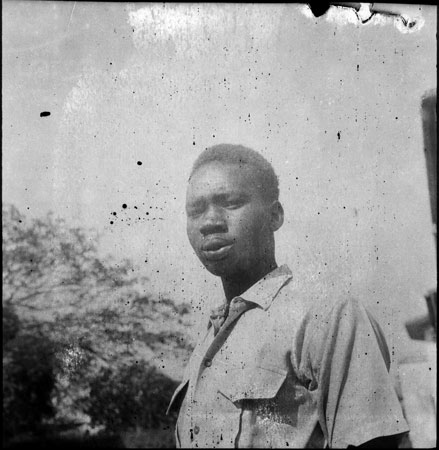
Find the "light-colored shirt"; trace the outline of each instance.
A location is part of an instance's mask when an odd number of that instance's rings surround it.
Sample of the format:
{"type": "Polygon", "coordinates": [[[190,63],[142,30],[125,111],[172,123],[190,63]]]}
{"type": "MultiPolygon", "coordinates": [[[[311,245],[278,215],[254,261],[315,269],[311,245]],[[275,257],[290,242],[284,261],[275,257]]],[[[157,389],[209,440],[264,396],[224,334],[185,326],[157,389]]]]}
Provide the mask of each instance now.
{"type": "Polygon", "coordinates": [[[282,266],[273,271],[241,295],[231,300],[231,311],[235,303],[250,302],[252,307],[244,312],[228,330],[226,339],[221,331],[215,336],[213,327],[209,327],[205,336],[196,346],[185,371],[182,382],[174,394],[168,409],[181,405],[176,427],[177,447],[189,448],[276,447],[308,448],[317,447],[344,447],[361,444],[378,437],[402,433],[408,430],[389,372],[390,358],[384,336],[377,323],[360,303],[352,298],[335,301],[310,299],[294,280],[287,266],[282,266]]]}

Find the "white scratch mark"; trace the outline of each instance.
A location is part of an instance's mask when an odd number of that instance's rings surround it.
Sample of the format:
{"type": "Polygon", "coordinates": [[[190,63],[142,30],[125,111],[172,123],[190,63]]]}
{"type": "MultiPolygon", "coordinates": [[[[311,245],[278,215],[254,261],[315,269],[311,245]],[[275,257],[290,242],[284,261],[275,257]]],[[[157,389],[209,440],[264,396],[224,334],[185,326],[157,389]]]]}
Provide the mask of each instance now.
{"type": "Polygon", "coordinates": [[[310,8],[307,4],[303,4],[305,5],[302,5],[300,9],[299,9],[304,16],[310,19],[314,19],[315,17],[312,12],[310,8]]]}
{"type": "MultiPolygon", "coordinates": [[[[375,11],[373,4],[367,3],[361,3],[358,12],[354,7],[337,5],[332,5],[328,10],[321,18],[327,22],[343,26],[348,24],[369,26],[371,25],[376,26],[393,25],[399,31],[404,34],[409,33],[418,32],[423,28],[425,21],[422,16],[415,16],[411,17],[404,13],[399,13],[392,11],[385,11],[382,7],[379,11],[375,11]]],[[[309,19],[316,20],[316,18],[308,5],[303,5],[300,9],[301,13],[309,19]]]]}
{"type": "Polygon", "coordinates": [[[68,32],[69,28],[73,14],[76,4],[76,1],[75,1],[73,6],[72,9],[69,19],[67,30],[68,32]]]}
{"type": "Polygon", "coordinates": [[[371,4],[367,3],[361,3],[360,9],[359,10],[357,14],[358,14],[358,16],[362,22],[363,23],[367,22],[372,17],[373,13],[370,8],[371,6],[371,4]]]}
{"type": "Polygon", "coordinates": [[[349,7],[335,6],[331,6],[328,10],[326,14],[323,16],[327,22],[334,23],[338,25],[344,25],[349,24],[359,25],[362,23],[357,12],[354,8],[349,7]]]}

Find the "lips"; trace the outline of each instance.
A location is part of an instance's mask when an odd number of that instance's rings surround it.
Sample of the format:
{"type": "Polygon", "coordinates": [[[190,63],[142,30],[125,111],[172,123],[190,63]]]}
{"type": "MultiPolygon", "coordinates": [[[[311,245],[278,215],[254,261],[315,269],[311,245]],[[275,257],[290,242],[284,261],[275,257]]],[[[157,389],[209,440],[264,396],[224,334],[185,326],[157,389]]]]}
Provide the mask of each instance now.
{"type": "Polygon", "coordinates": [[[212,238],[207,240],[202,243],[201,248],[202,252],[206,259],[211,260],[219,260],[225,258],[228,254],[231,248],[232,248],[233,242],[220,238],[212,238]]]}
{"type": "Polygon", "coordinates": [[[222,238],[211,238],[206,240],[202,242],[201,249],[204,251],[215,251],[232,244],[233,243],[228,240],[226,240],[222,238]]]}

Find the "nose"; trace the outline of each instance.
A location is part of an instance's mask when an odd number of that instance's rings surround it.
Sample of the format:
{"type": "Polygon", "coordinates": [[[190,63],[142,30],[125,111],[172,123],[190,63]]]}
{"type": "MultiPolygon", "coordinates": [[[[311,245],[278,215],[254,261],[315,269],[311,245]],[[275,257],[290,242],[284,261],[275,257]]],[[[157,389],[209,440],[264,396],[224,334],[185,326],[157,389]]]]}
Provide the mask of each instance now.
{"type": "Polygon", "coordinates": [[[226,219],[221,209],[211,204],[207,209],[203,217],[202,222],[200,227],[200,231],[203,236],[206,236],[211,234],[227,232],[227,226],[226,219]]]}

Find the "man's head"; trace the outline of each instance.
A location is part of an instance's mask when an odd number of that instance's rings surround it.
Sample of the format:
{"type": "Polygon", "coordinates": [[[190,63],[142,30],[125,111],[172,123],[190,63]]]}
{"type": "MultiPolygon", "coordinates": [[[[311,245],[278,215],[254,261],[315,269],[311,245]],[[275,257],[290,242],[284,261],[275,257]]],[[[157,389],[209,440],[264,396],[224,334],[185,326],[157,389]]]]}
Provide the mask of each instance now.
{"type": "Polygon", "coordinates": [[[194,162],[191,172],[189,182],[197,169],[211,162],[215,162],[227,164],[235,165],[242,169],[246,168],[252,171],[252,180],[263,196],[269,201],[275,201],[279,199],[279,184],[277,176],[272,166],[261,154],[250,148],[240,145],[220,144],[208,148],[203,151],[194,162]]]}
{"type": "Polygon", "coordinates": [[[186,203],[187,221],[187,231],[190,242],[200,260],[211,273],[226,278],[250,276],[252,272],[263,272],[265,267],[274,265],[274,232],[283,224],[283,210],[278,200],[279,190],[277,177],[270,163],[254,150],[238,145],[223,144],[208,148],[198,157],[193,166],[189,180],[186,203]]]}

